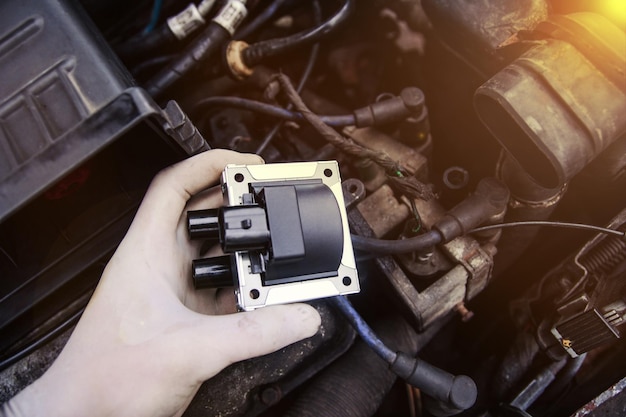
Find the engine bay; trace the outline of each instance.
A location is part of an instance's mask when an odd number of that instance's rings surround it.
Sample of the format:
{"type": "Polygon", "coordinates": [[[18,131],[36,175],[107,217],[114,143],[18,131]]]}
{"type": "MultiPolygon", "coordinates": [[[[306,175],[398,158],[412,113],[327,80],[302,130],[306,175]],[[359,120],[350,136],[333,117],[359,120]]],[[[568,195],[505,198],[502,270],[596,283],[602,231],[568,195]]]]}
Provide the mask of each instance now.
{"type": "Polygon", "coordinates": [[[271,354],[231,365],[202,386],[184,416],[596,416],[626,414],[624,340],[626,306],[626,4],[618,0],[481,0],[338,0],[334,1],[148,0],[127,4],[119,0],[6,0],[0,7],[0,138],[0,398],[3,403],[43,373],[58,354],[85,307],[106,264],[127,229],[152,177],[160,170],[191,155],[219,147],[262,156],[266,168],[230,167],[222,174],[225,208],[190,215],[190,234],[220,242],[227,256],[209,263],[193,263],[198,288],[233,286],[242,310],[305,299],[319,311],[323,324],[317,335],[271,354]],[[387,361],[372,345],[367,333],[399,355],[387,361]],[[348,306],[326,297],[349,294],[348,306]]]}

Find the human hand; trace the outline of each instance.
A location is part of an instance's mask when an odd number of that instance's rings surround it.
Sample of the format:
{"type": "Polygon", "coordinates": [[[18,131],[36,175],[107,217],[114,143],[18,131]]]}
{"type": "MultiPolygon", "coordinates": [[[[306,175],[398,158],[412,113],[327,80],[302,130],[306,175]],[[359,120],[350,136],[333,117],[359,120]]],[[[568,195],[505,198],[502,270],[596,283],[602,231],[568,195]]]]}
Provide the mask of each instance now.
{"type": "Polygon", "coordinates": [[[107,266],[92,298],[63,351],[46,373],[5,405],[5,413],[10,416],[169,416],[182,414],[202,382],[234,362],[269,353],[314,334],[319,327],[320,317],[313,307],[303,304],[269,307],[246,313],[224,314],[234,312],[234,296],[211,290],[194,291],[190,277],[191,260],[199,256],[200,243],[188,240],[185,222],[187,210],[220,206],[222,201],[220,187],[206,188],[215,183],[227,163],[246,164],[262,163],[259,157],[220,150],[212,150],[188,159],[161,172],[153,181],[128,232],[107,266]]]}

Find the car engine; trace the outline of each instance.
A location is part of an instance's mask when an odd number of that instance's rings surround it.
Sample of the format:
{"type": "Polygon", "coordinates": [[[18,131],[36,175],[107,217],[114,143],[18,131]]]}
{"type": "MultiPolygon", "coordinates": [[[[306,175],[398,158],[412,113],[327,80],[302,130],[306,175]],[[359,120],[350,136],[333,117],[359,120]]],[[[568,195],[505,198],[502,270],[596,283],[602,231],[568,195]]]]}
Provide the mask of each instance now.
{"type": "Polygon", "coordinates": [[[222,176],[225,208],[189,214],[190,236],[222,243],[226,257],[193,262],[196,287],[231,287],[242,310],[295,301],[311,302],[323,319],[317,335],[263,357],[233,364],[203,385],[184,416],[574,416],[626,415],[626,345],[621,337],[626,321],[626,4],[621,0],[267,0],[138,0],[3,0],[0,9],[0,265],[0,403],[8,400],[47,369],[64,345],[86,305],[107,262],[124,235],[154,174],[189,156],[218,147],[261,155],[265,168],[229,167],[222,176]],[[260,229],[249,218],[268,220],[270,230],[260,229]],[[241,224],[241,231],[223,226],[231,219],[241,224]]]}

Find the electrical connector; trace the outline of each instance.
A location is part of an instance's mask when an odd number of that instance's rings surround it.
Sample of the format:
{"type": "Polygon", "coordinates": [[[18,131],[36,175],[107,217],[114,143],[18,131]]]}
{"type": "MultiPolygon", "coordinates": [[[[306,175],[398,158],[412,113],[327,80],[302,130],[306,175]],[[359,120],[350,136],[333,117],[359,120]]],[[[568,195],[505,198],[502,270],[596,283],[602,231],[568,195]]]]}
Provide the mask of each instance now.
{"type": "Polygon", "coordinates": [[[320,162],[242,166],[227,166],[221,179],[228,206],[215,209],[188,212],[188,230],[191,239],[207,239],[220,245],[227,256],[194,261],[192,272],[195,288],[220,287],[235,284],[240,309],[248,310],[273,304],[279,304],[353,293],[360,291],[354,255],[352,251],[337,162],[320,162]]]}
{"type": "Polygon", "coordinates": [[[424,107],[424,96],[422,91],[416,87],[407,87],[401,91],[400,95],[384,100],[382,100],[363,108],[354,111],[355,123],[356,127],[379,126],[403,120],[411,116],[415,116],[420,115],[424,107]]]}

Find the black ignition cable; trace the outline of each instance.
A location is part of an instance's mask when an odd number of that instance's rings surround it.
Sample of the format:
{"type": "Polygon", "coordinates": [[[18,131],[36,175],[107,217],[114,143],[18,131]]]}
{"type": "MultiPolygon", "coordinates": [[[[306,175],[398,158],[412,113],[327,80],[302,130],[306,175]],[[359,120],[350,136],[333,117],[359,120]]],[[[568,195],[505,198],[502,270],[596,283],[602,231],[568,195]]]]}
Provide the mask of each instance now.
{"type": "Polygon", "coordinates": [[[401,351],[396,352],[389,348],[375,333],[355,309],[347,298],[343,296],[331,298],[332,304],[342,313],[354,328],[365,343],[380,357],[389,364],[390,370],[410,384],[439,402],[440,415],[452,415],[457,414],[473,406],[477,397],[477,390],[476,385],[470,377],[463,375],[453,375],[422,360],[401,351]]]}
{"type": "MultiPolygon", "coordinates": [[[[146,30],[126,40],[115,47],[116,52],[125,60],[134,62],[143,58],[154,52],[172,47],[190,36],[206,25],[206,20],[217,0],[203,0],[197,6],[192,2],[177,14],[166,19],[165,23],[146,30]]],[[[150,25],[156,22],[151,21],[150,25]]]]}
{"type": "Polygon", "coordinates": [[[282,38],[266,40],[250,45],[242,51],[242,57],[243,61],[248,67],[252,67],[262,62],[265,58],[282,54],[315,43],[333,31],[346,21],[353,11],[355,7],[355,0],[346,0],[339,10],[327,20],[313,28],[282,38]]]}
{"type": "Polygon", "coordinates": [[[188,45],[180,55],[148,81],[145,88],[153,97],[157,97],[197,66],[205,62],[213,55],[218,52],[221,48],[232,36],[246,15],[247,11],[243,2],[239,0],[230,0],[217,14],[195,40],[188,45]]]}
{"type": "Polygon", "coordinates": [[[253,67],[259,64],[267,58],[296,50],[299,48],[317,43],[323,38],[333,32],[346,21],[355,9],[355,0],[345,0],[337,12],[325,21],[311,28],[286,37],[266,40],[251,44],[245,42],[240,40],[235,40],[229,43],[226,49],[226,60],[228,69],[235,78],[243,79],[249,76],[253,73],[253,67]]]}

